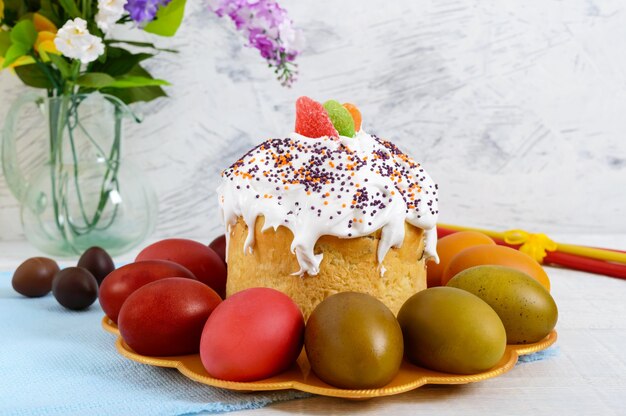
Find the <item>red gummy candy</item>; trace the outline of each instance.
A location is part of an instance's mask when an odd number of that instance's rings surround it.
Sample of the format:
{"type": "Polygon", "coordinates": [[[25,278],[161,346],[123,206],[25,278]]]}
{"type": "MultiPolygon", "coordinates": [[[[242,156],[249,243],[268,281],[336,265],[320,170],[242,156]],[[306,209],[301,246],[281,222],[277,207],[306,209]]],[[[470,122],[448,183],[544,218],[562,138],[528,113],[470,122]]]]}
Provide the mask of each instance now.
{"type": "Polygon", "coordinates": [[[296,102],[296,113],[295,132],[304,136],[312,138],[316,138],[324,136],[338,137],[339,135],[325,109],[322,104],[317,102],[306,96],[301,96],[296,102]]]}

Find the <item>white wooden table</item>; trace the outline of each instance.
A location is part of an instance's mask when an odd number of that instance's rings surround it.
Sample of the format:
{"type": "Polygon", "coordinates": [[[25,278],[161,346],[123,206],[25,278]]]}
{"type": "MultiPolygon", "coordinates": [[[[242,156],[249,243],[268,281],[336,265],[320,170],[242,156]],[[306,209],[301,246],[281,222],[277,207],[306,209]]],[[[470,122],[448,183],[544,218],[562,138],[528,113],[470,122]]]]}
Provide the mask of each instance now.
{"type": "MultiPolygon", "coordinates": [[[[258,410],[234,412],[233,415],[330,414],[443,415],[512,415],[535,416],[546,415],[555,416],[585,415],[626,416],[626,281],[613,278],[556,268],[548,268],[552,284],[552,293],[559,307],[557,354],[546,360],[520,364],[503,376],[478,383],[458,386],[425,386],[410,392],[395,396],[363,401],[350,401],[321,397],[277,403],[258,410]]],[[[14,269],[25,258],[40,254],[23,242],[14,243],[0,242],[0,270],[14,269]]],[[[616,248],[626,250],[626,235],[572,235],[552,236],[559,241],[616,248]]],[[[131,261],[136,251],[114,260],[131,261]]],[[[75,260],[60,263],[72,264],[75,260]]]]}

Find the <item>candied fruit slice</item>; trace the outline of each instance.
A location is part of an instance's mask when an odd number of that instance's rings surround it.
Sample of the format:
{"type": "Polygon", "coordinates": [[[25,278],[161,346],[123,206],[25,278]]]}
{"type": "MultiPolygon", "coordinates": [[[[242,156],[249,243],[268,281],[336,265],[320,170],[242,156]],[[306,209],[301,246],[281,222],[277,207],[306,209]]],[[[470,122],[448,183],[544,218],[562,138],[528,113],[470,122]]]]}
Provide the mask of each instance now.
{"type": "Polygon", "coordinates": [[[356,105],[349,103],[344,103],[343,106],[345,108],[349,111],[354,121],[354,127],[356,132],[360,131],[362,120],[361,112],[356,105]]]}
{"type": "Polygon", "coordinates": [[[334,126],[327,112],[322,104],[313,100],[305,96],[301,96],[296,102],[296,113],[295,132],[307,137],[314,138],[325,136],[338,137],[339,133],[334,126]]]}
{"type": "Polygon", "coordinates": [[[324,103],[324,106],[335,128],[341,136],[354,137],[355,134],[354,121],[349,111],[338,102],[334,100],[329,100],[324,103]]]}

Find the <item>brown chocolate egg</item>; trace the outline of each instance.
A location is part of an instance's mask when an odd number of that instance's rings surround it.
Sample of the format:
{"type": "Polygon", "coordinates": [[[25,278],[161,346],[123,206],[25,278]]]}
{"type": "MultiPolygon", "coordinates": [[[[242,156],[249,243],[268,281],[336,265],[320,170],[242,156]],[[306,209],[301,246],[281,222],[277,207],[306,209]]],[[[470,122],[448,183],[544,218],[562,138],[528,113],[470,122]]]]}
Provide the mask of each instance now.
{"type": "Polygon", "coordinates": [[[43,257],[34,257],[26,260],[16,269],[12,279],[12,285],[15,291],[27,297],[40,297],[45,295],[51,291],[53,277],[59,272],[59,267],[55,261],[51,259],[43,257]]]}
{"type": "Polygon", "coordinates": [[[116,269],[113,261],[109,254],[103,249],[99,247],[91,247],[83,253],[78,262],[77,266],[87,269],[96,279],[99,286],[104,278],[111,272],[116,269]]]}
{"type": "Polygon", "coordinates": [[[57,301],[63,306],[69,309],[76,310],[82,310],[94,303],[98,296],[98,284],[96,278],[87,270],[81,267],[69,267],[57,273],[52,282],[52,292],[57,301]]]}

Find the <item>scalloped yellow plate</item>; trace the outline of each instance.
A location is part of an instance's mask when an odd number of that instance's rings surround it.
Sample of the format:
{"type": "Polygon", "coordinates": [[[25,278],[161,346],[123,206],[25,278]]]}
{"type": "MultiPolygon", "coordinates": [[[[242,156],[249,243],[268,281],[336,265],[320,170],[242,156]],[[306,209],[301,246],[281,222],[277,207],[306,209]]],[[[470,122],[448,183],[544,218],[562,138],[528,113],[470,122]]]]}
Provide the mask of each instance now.
{"type": "Polygon", "coordinates": [[[520,356],[544,350],[556,342],[557,334],[554,330],[544,339],[534,344],[516,345],[508,345],[505,354],[497,365],[488,371],[471,375],[456,375],[428,370],[404,361],[397,375],[389,384],[382,388],[362,390],[339,389],[324,383],[312,372],[305,353],[301,354],[296,363],[289,370],[267,379],[253,382],[233,382],[212,378],[205,370],[198,354],[167,357],[151,357],[137,354],[121,339],[116,325],[105,316],[101,322],[105,330],[118,336],[115,345],[121,355],[131,360],[144,364],[161,367],[175,368],[188,378],[211,386],[240,391],[260,391],[294,389],[325,396],[353,399],[362,399],[393,395],[412,390],[426,384],[462,384],[480,381],[501,375],[512,369],[520,356]]]}

